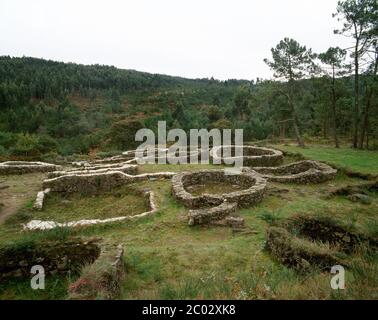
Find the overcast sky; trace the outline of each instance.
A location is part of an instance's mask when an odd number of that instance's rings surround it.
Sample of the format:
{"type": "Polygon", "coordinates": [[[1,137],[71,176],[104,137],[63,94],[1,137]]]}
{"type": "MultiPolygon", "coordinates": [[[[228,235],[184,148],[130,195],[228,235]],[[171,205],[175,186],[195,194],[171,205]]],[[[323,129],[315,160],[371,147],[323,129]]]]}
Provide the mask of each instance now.
{"type": "Polygon", "coordinates": [[[271,78],[272,73],[262,60],[270,55],[270,48],[276,45],[283,37],[291,37],[318,52],[324,51],[330,46],[349,46],[345,38],[333,34],[333,30],[337,25],[337,21],[332,16],[338,0],[183,0],[64,0],[0,0],[0,55],[23,56],[30,56],[69,62],[88,64],[99,63],[129,69],[195,78],[200,77],[256,79],[256,77],[271,78]]]}

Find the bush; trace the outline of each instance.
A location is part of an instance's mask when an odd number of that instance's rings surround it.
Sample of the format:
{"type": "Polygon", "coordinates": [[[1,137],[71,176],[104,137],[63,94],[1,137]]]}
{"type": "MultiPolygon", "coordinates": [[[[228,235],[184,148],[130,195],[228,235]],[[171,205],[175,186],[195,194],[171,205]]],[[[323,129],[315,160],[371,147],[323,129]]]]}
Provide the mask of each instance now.
{"type": "Polygon", "coordinates": [[[144,128],[143,124],[139,121],[135,120],[123,120],[121,121],[115,122],[112,126],[110,130],[109,137],[112,145],[120,150],[135,149],[141,142],[135,141],[135,135],[138,130],[144,128]]]}
{"type": "Polygon", "coordinates": [[[56,152],[58,148],[58,144],[57,141],[48,135],[42,135],[38,137],[38,149],[41,154],[52,152],[56,152]]]}
{"type": "Polygon", "coordinates": [[[0,147],[1,145],[4,149],[8,149],[15,145],[15,144],[17,140],[17,135],[13,133],[7,132],[0,132],[0,147]]]}
{"type": "Polygon", "coordinates": [[[230,129],[232,128],[232,124],[229,120],[223,119],[221,119],[211,124],[210,129],[214,128],[222,130],[225,129],[230,129]]]}
{"type": "Polygon", "coordinates": [[[13,153],[16,155],[29,156],[34,156],[39,154],[40,153],[38,149],[39,144],[39,140],[37,136],[32,134],[24,133],[26,134],[18,134],[17,137],[17,141],[13,149],[13,153]]]}
{"type": "Polygon", "coordinates": [[[9,156],[9,151],[6,149],[1,145],[0,146],[0,155],[1,157],[5,157],[9,156]]]}

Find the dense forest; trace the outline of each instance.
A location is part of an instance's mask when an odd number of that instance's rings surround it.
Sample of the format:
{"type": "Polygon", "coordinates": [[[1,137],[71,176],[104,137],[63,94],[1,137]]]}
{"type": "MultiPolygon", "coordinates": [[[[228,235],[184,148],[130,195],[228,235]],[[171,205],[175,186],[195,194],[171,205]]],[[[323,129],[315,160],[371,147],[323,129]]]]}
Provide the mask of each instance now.
{"type": "Polygon", "coordinates": [[[25,57],[20,58],[5,56],[0,57],[0,155],[1,159],[20,158],[53,158],[59,155],[86,154],[93,152],[123,150],[134,146],[134,132],[140,128],[145,127],[157,130],[157,120],[166,120],[169,128],[239,128],[244,129],[244,141],[293,138],[304,148],[307,139],[323,139],[337,146],[344,142],[355,148],[378,149],[378,83],[377,79],[378,47],[377,43],[378,25],[377,2],[373,0],[355,1],[348,0],[339,2],[335,16],[342,27],[334,32],[349,37],[354,45],[350,48],[331,47],[324,53],[316,53],[292,39],[286,38],[273,47],[265,62],[274,72],[275,80],[239,80],[191,79],[119,69],[110,66],[94,65],[90,66],[25,57]]]}

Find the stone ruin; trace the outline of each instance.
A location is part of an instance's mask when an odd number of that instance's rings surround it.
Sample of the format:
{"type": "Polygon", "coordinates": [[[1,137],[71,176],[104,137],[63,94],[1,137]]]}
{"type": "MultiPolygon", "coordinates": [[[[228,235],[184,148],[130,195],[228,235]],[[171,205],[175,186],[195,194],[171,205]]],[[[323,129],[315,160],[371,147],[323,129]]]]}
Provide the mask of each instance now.
{"type": "Polygon", "coordinates": [[[125,276],[124,259],[124,250],[121,244],[119,245],[102,245],[99,257],[91,264],[84,266],[78,279],[69,285],[68,292],[68,300],[96,300],[100,299],[105,300],[116,299],[119,295],[121,291],[121,283],[125,276]]]}
{"type": "Polygon", "coordinates": [[[114,171],[118,171],[132,175],[137,174],[137,165],[133,165],[124,163],[111,163],[113,164],[93,165],[85,166],[81,168],[71,169],[70,170],[58,171],[49,172],[47,176],[49,179],[58,177],[63,176],[72,175],[95,174],[110,172],[114,171]]]}
{"type": "MultiPolygon", "coordinates": [[[[203,170],[192,172],[184,172],[177,174],[173,172],[163,172],[138,174],[136,162],[136,149],[125,152],[121,155],[90,162],[76,162],[77,169],[57,170],[48,173],[48,179],[43,181],[43,189],[37,195],[33,208],[37,210],[42,210],[45,197],[51,192],[72,193],[79,193],[85,195],[95,195],[102,192],[107,192],[117,187],[141,181],[172,178],[172,184],[173,196],[187,207],[190,208],[188,216],[189,225],[204,224],[212,224],[236,226],[240,227],[245,223],[243,219],[235,215],[237,208],[247,207],[260,202],[265,194],[266,186],[266,180],[283,182],[312,183],[324,181],[332,178],[336,175],[336,170],[324,164],[308,160],[302,161],[279,167],[257,167],[251,168],[245,167],[237,174],[226,174],[224,170],[203,170]],[[226,182],[236,186],[241,190],[219,194],[209,194],[193,195],[187,190],[191,186],[209,182],[226,182]]],[[[23,227],[29,230],[40,230],[58,227],[71,227],[137,219],[155,213],[157,209],[153,192],[149,191],[144,194],[149,200],[150,211],[137,215],[103,219],[82,220],[60,223],[53,221],[32,220],[23,227]]],[[[262,164],[271,166],[281,163],[283,159],[282,152],[273,149],[251,146],[243,146],[243,160],[246,165],[262,164]]],[[[212,148],[210,155],[215,159],[224,148],[236,148],[234,146],[212,148]]],[[[201,157],[203,150],[198,148],[198,152],[188,152],[185,156],[188,160],[192,155],[201,157]]],[[[158,151],[165,151],[167,156],[169,149],[155,148],[154,152],[155,162],[158,158],[158,151]]],[[[37,162],[16,162],[17,165],[28,164],[32,167],[37,162]]],[[[46,164],[50,171],[54,169],[60,169],[59,166],[46,164]]]]}
{"type": "Polygon", "coordinates": [[[26,224],[22,225],[24,230],[46,230],[53,229],[59,227],[76,227],[94,225],[99,224],[103,224],[116,222],[137,220],[149,216],[154,215],[158,211],[158,207],[156,201],[154,193],[151,191],[145,191],[141,193],[145,197],[150,210],[136,215],[131,215],[111,218],[105,219],[88,219],[66,222],[61,223],[54,221],[32,220],[26,224]]]}
{"type": "MultiPolygon", "coordinates": [[[[137,165],[132,165],[124,163],[111,163],[107,164],[85,166],[71,170],[50,172],[48,179],[43,181],[43,190],[38,193],[33,208],[37,210],[42,210],[45,197],[51,192],[58,192],[67,194],[72,193],[79,193],[85,195],[94,195],[103,192],[110,191],[114,188],[140,181],[162,179],[169,179],[176,173],[168,172],[137,174],[137,165]]],[[[113,222],[138,219],[155,214],[158,209],[153,191],[145,191],[141,193],[147,200],[150,210],[137,215],[116,217],[107,219],[88,219],[61,223],[54,221],[33,220],[23,226],[25,230],[43,230],[52,229],[58,227],[73,227],[109,223],[113,222]]]]}
{"type": "Polygon", "coordinates": [[[28,240],[27,245],[19,245],[16,243],[8,243],[0,247],[0,281],[5,280],[21,278],[30,278],[30,271],[33,266],[42,264],[47,275],[74,275],[75,281],[70,283],[68,289],[68,299],[113,299],[119,296],[121,288],[121,283],[124,277],[125,272],[124,263],[124,250],[122,245],[110,245],[105,243],[101,243],[99,238],[84,239],[76,237],[66,239],[49,241],[47,240],[28,240]],[[76,279],[77,275],[81,276],[76,279]]]}
{"type": "Polygon", "coordinates": [[[113,164],[118,167],[120,163],[129,164],[135,164],[137,160],[133,157],[132,157],[120,155],[119,156],[115,156],[97,160],[91,161],[84,160],[82,161],[76,161],[71,163],[72,165],[73,166],[78,168],[78,170],[84,169],[88,167],[100,166],[104,166],[113,164]]]}
{"type": "Polygon", "coordinates": [[[243,166],[249,167],[262,166],[267,166],[267,167],[280,165],[283,161],[283,153],[277,150],[269,148],[253,146],[239,146],[231,145],[229,146],[221,146],[213,147],[210,152],[213,162],[217,161],[220,163],[225,163],[233,159],[237,159],[241,157],[235,157],[235,148],[242,148],[243,153],[242,157],[243,161],[243,166]]]}
{"type": "Polygon", "coordinates": [[[86,241],[78,238],[61,241],[30,241],[25,245],[18,245],[14,243],[5,244],[0,247],[0,280],[21,277],[30,277],[30,271],[33,266],[43,264],[44,270],[46,274],[59,274],[78,273],[83,265],[94,262],[99,256],[101,251],[95,239],[86,241]]]}
{"type": "MultiPolygon", "coordinates": [[[[245,169],[240,174],[234,175],[227,175],[224,170],[212,169],[214,170],[203,170],[192,172],[183,172],[176,175],[172,178],[172,191],[174,198],[182,203],[187,207],[191,209],[188,215],[189,225],[202,224],[219,221],[233,214],[238,207],[247,207],[255,204],[261,201],[265,193],[266,187],[266,180],[255,172],[249,169],[245,169]],[[210,181],[213,182],[227,182],[241,187],[243,189],[234,192],[221,194],[204,194],[197,196],[190,193],[186,190],[190,186],[201,184],[205,184],[210,181]]],[[[242,224],[239,217],[238,219],[228,219],[227,223],[231,225],[234,224],[242,224]]]]}
{"type": "Polygon", "coordinates": [[[40,172],[48,172],[55,171],[61,168],[60,166],[53,164],[41,162],[18,161],[8,161],[0,163],[0,175],[22,174],[40,172]]]}
{"type": "Polygon", "coordinates": [[[259,173],[265,178],[269,181],[284,183],[297,183],[301,184],[318,183],[333,179],[338,171],[328,165],[323,163],[311,160],[305,160],[301,161],[292,163],[283,166],[277,167],[254,167],[253,169],[259,173]]]}
{"type": "Polygon", "coordinates": [[[113,188],[141,181],[172,178],[171,177],[176,173],[168,172],[148,173],[136,175],[131,175],[120,171],[112,170],[112,171],[96,173],[97,172],[62,175],[55,178],[47,179],[43,181],[43,189],[49,189],[53,192],[75,193],[79,193],[87,195],[92,195],[100,193],[98,192],[111,191],[113,188]]]}
{"type": "MultiPolygon", "coordinates": [[[[143,159],[147,164],[148,162],[155,163],[159,163],[159,159],[166,159],[165,163],[173,163],[173,161],[181,163],[185,162],[190,163],[193,158],[197,159],[199,163],[202,158],[206,158],[205,154],[207,153],[209,159],[209,151],[204,149],[199,148],[196,150],[191,150],[190,146],[188,146],[186,151],[181,156],[178,150],[174,152],[170,151],[169,152],[169,148],[154,148],[154,156],[148,156],[148,152],[144,151],[143,155],[143,159]],[[165,153],[162,157],[161,153],[165,153]]],[[[124,156],[134,157],[131,163],[139,163],[140,159],[137,156],[136,150],[131,150],[123,153],[124,156]]]]}
{"type": "Polygon", "coordinates": [[[36,199],[33,205],[33,209],[37,210],[41,210],[43,209],[44,201],[45,197],[48,195],[51,190],[47,188],[47,189],[40,191],[37,194],[36,199]]]}
{"type": "Polygon", "coordinates": [[[306,272],[312,267],[323,269],[337,264],[348,265],[347,261],[344,260],[345,254],[351,254],[362,243],[375,252],[378,247],[378,239],[367,236],[361,232],[349,228],[327,217],[319,217],[311,216],[297,215],[288,219],[276,223],[268,229],[267,234],[266,247],[273,257],[283,264],[300,272],[306,272]]]}

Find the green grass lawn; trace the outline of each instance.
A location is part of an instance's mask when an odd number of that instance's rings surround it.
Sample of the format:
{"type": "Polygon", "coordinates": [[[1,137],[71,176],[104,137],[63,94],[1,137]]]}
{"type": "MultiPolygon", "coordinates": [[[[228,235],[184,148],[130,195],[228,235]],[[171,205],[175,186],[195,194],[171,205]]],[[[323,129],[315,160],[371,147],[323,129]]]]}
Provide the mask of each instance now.
{"type": "Polygon", "coordinates": [[[272,146],[282,150],[301,154],[310,159],[329,162],[339,166],[363,173],[378,174],[378,151],[356,150],[349,147],[342,147],[338,149],[330,146],[310,145],[305,148],[301,148],[293,145],[274,145],[272,146]]]}

